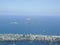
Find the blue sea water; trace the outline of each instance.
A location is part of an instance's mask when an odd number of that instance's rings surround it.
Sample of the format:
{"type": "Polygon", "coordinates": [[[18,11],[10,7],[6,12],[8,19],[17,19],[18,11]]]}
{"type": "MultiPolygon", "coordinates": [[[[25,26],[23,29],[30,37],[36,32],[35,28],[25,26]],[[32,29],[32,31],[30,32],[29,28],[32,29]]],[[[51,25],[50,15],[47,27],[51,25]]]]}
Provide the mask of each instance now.
{"type": "Polygon", "coordinates": [[[60,44],[57,43],[53,44],[46,43],[40,42],[36,41],[38,42],[33,41],[35,42],[31,42],[25,41],[21,42],[17,41],[15,42],[11,41],[13,42],[8,42],[4,41],[6,42],[0,42],[0,45],[60,45],[60,44]]]}
{"type": "Polygon", "coordinates": [[[0,44],[3,45],[14,45],[12,44],[19,45],[45,45],[43,44],[47,45],[50,45],[47,43],[42,44],[44,43],[42,42],[31,42],[25,41],[23,42],[1,42],[0,44]]]}
{"type": "MultiPolygon", "coordinates": [[[[10,15],[12,16],[6,16],[8,15],[2,16],[1,14],[0,19],[0,33],[3,34],[7,33],[8,35],[8,33],[17,34],[17,33],[20,34],[38,34],[51,35],[60,35],[60,16],[14,16],[10,15]],[[16,23],[15,24],[15,22],[16,22],[16,23]]],[[[50,44],[46,44],[41,42],[14,42],[15,43],[17,44],[15,45],[48,45],[50,44]]],[[[13,42],[4,42],[0,42],[1,45],[11,45],[13,42]]],[[[58,45],[60,44],[56,44],[54,45],[58,45]]]]}

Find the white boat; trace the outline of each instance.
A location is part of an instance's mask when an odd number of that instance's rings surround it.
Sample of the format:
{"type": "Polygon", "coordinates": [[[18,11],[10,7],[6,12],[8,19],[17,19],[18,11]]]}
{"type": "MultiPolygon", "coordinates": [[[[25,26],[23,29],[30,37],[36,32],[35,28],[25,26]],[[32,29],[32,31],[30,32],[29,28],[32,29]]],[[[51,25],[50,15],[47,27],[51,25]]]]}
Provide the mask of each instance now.
{"type": "Polygon", "coordinates": [[[15,43],[12,44],[15,45],[15,43]]]}

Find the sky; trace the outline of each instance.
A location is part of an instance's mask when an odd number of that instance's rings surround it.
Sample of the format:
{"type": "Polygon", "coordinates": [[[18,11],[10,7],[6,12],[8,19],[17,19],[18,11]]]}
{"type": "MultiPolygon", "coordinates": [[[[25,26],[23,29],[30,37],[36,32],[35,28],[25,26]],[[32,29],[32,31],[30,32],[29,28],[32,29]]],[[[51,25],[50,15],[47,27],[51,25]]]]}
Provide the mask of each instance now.
{"type": "Polygon", "coordinates": [[[60,0],[0,0],[0,15],[60,15],[60,0]]]}

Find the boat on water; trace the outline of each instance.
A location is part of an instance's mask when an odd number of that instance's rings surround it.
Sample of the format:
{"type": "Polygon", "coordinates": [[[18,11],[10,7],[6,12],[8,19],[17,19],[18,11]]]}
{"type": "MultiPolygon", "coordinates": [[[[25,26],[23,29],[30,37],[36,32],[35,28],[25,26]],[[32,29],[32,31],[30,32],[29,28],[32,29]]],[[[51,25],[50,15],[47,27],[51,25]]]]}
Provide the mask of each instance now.
{"type": "Polygon", "coordinates": [[[12,44],[15,45],[15,43],[12,44]]]}

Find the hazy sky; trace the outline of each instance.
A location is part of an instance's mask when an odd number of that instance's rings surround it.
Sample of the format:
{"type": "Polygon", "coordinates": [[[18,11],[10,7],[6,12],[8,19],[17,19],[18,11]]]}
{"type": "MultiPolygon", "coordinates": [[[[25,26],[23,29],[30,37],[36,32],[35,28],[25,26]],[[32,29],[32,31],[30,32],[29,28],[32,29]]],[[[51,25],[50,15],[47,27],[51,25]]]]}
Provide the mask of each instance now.
{"type": "Polygon", "coordinates": [[[0,0],[0,15],[60,15],[60,0],[0,0]]]}

